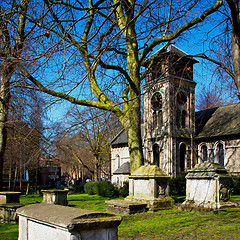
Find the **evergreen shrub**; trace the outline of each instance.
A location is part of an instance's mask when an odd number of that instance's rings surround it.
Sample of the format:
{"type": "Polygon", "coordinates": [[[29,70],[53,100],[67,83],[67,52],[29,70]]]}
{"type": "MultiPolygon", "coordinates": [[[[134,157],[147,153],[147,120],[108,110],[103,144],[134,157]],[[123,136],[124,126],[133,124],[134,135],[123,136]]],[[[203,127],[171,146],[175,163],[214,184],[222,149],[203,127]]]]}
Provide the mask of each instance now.
{"type": "Polygon", "coordinates": [[[119,196],[124,197],[128,196],[129,194],[129,182],[127,181],[126,180],[123,184],[123,186],[119,188],[119,196]]]}
{"type": "Polygon", "coordinates": [[[84,189],[84,185],[86,184],[82,183],[77,183],[75,186],[75,192],[78,193],[84,193],[85,192],[84,189]]]}
{"type": "Polygon", "coordinates": [[[119,193],[118,192],[118,188],[117,190],[116,186],[111,183],[107,181],[97,181],[99,182],[95,182],[95,187],[97,195],[104,197],[115,198],[113,197],[118,197],[119,193]]]}
{"type": "Polygon", "coordinates": [[[240,195],[240,177],[233,177],[232,182],[231,190],[231,194],[236,195],[240,195]]]}
{"type": "Polygon", "coordinates": [[[92,195],[96,194],[96,190],[94,184],[95,186],[95,182],[89,182],[85,184],[84,187],[84,192],[87,194],[92,195]]]}
{"type": "Polygon", "coordinates": [[[95,182],[89,182],[84,185],[84,192],[90,195],[92,195],[96,194],[103,197],[107,197],[111,198],[118,197],[119,195],[119,193],[117,187],[111,183],[107,181],[99,181],[95,182]]]}
{"type": "Polygon", "coordinates": [[[181,196],[185,196],[186,194],[186,180],[185,176],[178,176],[180,177],[172,178],[170,179],[169,184],[169,194],[172,196],[180,195],[181,196]]]}

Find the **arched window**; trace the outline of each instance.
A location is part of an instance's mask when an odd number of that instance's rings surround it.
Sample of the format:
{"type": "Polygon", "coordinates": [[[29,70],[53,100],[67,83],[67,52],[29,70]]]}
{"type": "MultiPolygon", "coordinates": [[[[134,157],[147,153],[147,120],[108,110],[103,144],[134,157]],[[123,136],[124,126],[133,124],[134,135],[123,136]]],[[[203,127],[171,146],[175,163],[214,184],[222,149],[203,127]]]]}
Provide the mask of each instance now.
{"type": "Polygon", "coordinates": [[[162,127],[163,125],[163,117],[162,110],[159,110],[158,113],[158,127],[162,127]]]}
{"type": "Polygon", "coordinates": [[[224,167],[224,147],[222,143],[220,143],[217,145],[216,154],[216,160],[220,165],[224,167]]]}
{"type": "Polygon", "coordinates": [[[159,162],[160,155],[159,148],[160,147],[156,144],[154,144],[153,147],[153,164],[159,166],[157,167],[161,167],[159,165],[160,160],[159,162]]]}
{"type": "Polygon", "coordinates": [[[180,168],[180,172],[184,172],[185,168],[186,153],[186,146],[183,142],[180,146],[180,162],[179,166],[180,168]]]}
{"type": "Polygon", "coordinates": [[[151,107],[153,111],[152,114],[152,129],[154,129],[158,127],[161,127],[162,125],[163,120],[162,119],[162,96],[160,92],[156,92],[152,95],[151,100],[151,107]]]}
{"type": "Polygon", "coordinates": [[[201,147],[201,151],[200,155],[202,162],[209,160],[208,159],[208,150],[206,145],[202,145],[201,147]]]}
{"type": "Polygon", "coordinates": [[[152,124],[154,130],[157,126],[157,115],[155,110],[153,113],[153,120],[152,118],[153,123],[152,124]]]}
{"type": "Polygon", "coordinates": [[[186,112],[184,109],[182,112],[182,116],[180,117],[182,117],[181,121],[183,122],[181,124],[183,129],[184,128],[186,127],[186,112]]]}
{"type": "Polygon", "coordinates": [[[177,101],[179,105],[183,105],[187,102],[187,98],[186,94],[182,91],[178,93],[177,96],[177,101]]]}
{"type": "Polygon", "coordinates": [[[116,161],[117,167],[118,169],[121,165],[121,161],[119,160],[121,160],[119,155],[116,155],[116,161]]]}
{"type": "Polygon", "coordinates": [[[187,116],[187,98],[186,94],[182,91],[177,94],[177,102],[176,119],[176,124],[178,128],[185,128],[186,126],[187,120],[186,122],[187,116]]]}
{"type": "Polygon", "coordinates": [[[181,112],[178,108],[177,110],[176,117],[176,124],[179,129],[181,126],[180,122],[181,116],[181,112]]]}

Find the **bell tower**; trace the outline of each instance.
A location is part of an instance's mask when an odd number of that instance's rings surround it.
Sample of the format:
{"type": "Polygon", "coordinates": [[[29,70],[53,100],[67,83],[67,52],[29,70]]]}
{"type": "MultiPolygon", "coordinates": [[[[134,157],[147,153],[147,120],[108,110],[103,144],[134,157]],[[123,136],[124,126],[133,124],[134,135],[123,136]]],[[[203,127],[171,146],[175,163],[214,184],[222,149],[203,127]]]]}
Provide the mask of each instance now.
{"type": "Polygon", "coordinates": [[[193,64],[199,62],[171,44],[166,50],[161,49],[149,58],[145,63],[148,73],[146,77],[146,81],[143,87],[144,93],[144,150],[145,160],[147,163],[157,165],[168,174],[172,176],[176,176],[184,173],[194,165],[193,160],[193,136],[195,129],[195,88],[196,84],[193,80],[193,64]]]}

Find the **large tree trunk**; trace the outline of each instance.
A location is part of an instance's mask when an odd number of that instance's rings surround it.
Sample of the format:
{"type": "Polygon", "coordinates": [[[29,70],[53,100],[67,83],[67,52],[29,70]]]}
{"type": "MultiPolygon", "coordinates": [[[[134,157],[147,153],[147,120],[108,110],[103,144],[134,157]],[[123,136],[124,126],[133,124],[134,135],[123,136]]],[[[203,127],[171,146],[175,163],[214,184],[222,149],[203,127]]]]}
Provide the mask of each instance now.
{"type": "Polygon", "coordinates": [[[140,100],[139,96],[135,96],[137,97],[132,101],[134,102],[130,108],[129,107],[128,117],[129,115],[128,123],[127,127],[126,127],[128,139],[128,143],[130,158],[130,173],[132,173],[144,164],[143,155],[142,141],[141,132],[141,126],[140,105],[140,100]]]}
{"type": "Polygon", "coordinates": [[[238,91],[238,97],[240,101],[240,28],[239,9],[238,4],[239,6],[239,0],[227,0],[227,2],[230,8],[231,12],[232,32],[232,55],[233,65],[234,69],[235,77],[234,81],[238,91]]]}
{"type": "Polygon", "coordinates": [[[1,78],[0,89],[1,87],[0,94],[0,189],[4,188],[3,187],[3,171],[4,155],[6,147],[7,135],[7,127],[6,125],[7,121],[9,104],[10,94],[9,84],[11,77],[12,73],[12,69],[11,66],[7,68],[8,63],[2,64],[1,73],[1,78]]]}

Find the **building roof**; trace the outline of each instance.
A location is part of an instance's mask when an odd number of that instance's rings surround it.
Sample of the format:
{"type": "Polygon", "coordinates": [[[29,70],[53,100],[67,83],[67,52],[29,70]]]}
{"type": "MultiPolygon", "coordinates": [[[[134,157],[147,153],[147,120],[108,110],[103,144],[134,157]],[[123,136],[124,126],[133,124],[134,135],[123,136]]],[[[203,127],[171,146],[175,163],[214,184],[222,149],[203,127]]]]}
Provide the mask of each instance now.
{"type": "MultiPolygon", "coordinates": [[[[222,137],[231,136],[235,136],[240,135],[240,103],[233,104],[219,107],[218,107],[196,112],[195,115],[195,129],[196,127],[195,138],[196,140],[200,139],[222,137]]],[[[111,141],[112,147],[123,146],[127,146],[127,135],[124,129],[111,141]]],[[[176,137],[183,137],[190,138],[190,133],[181,129],[181,133],[180,130],[176,132],[176,137]]],[[[144,133],[144,128],[143,123],[141,126],[142,138],[144,133]]]]}
{"type": "MultiPolygon", "coordinates": [[[[114,146],[125,146],[125,145],[127,146],[128,141],[127,137],[127,133],[126,133],[125,129],[122,129],[113,139],[111,142],[111,145],[114,146]]],[[[141,133],[143,139],[144,130],[144,126],[145,125],[141,124],[141,133]]]]}
{"type": "Polygon", "coordinates": [[[170,44],[165,50],[164,47],[161,48],[149,57],[148,59],[151,59],[152,58],[160,52],[163,52],[160,54],[172,53],[177,55],[181,57],[185,57],[190,59],[193,60],[194,63],[198,63],[199,61],[194,58],[190,55],[189,55],[185,52],[175,46],[176,45],[170,44]]]}
{"type": "Polygon", "coordinates": [[[210,138],[223,136],[238,135],[240,134],[240,103],[235,103],[237,104],[233,104],[225,106],[209,109],[201,111],[195,113],[196,139],[205,138],[210,138]]]}
{"type": "Polygon", "coordinates": [[[114,174],[130,174],[130,162],[126,162],[122,164],[117,170],[112,173],[114,174]]]}

